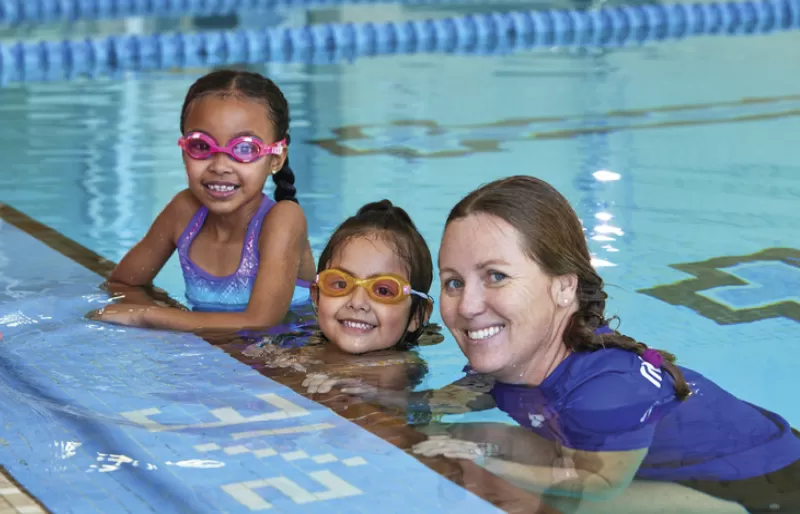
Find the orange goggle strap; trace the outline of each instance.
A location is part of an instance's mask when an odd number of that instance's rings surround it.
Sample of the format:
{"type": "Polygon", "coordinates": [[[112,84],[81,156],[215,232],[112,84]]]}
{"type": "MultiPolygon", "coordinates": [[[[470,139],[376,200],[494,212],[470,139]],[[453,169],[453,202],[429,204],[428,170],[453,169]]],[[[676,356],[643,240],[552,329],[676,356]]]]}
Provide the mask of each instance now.
{"type": "MultiPolygon", "coordinates": [[[[397,280],[401,284],[402,288],[402,293],[404,296],[415,295],[423,298],[427,300],[432,301],[432,299],[429,295],[415,290],[411,288],[410,284],[404,282],[396,277],[390,275],[386,275],[385,278],[391,278],[397,280]]],[[[350,275],[339,271],[339,272],[343,277],[358,280],[350,275]]],[[[316,274],[316,278],[314,283],[319,287],[320,274],[316,274]]],[[[385,277],[373,277],[376,279],[383,278],[385,277]]]]}

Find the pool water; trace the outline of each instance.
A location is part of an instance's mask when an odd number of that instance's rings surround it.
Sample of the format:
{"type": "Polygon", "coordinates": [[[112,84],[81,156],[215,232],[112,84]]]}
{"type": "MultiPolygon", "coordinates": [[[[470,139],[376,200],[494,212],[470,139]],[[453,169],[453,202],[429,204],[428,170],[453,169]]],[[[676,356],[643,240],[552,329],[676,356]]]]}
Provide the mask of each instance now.
{"type": "MultiPolygon", "coordinates": [[[[697,369],[736,395],[783,415],[796,427],[800,422],[794,349],[800,337],[800,158],[795,141],[800,129],[800,67],[800,33],[790,32],[760,36],[700,37],[614,49],[545,48],[493,56],[415,54],[372,57],[339,64],[273,63],[249,67],[276,80],[291,105],[291,158],[300,204],[305,211],[316,258],[335,226],[365,203],[387,197],[410,213],[436,256],[448,210],[466,193],[481,184],[511,174],[531,174],[550,182],[569,199],[583,222],[597,268],[608,285],[608,312],[622,318],[621,330],[651,346],[675,352],[681,364],[697,369]]],[[[179,111],[188,86],[209,69],[174,69],[68,81],[13,83],[0,89],[0,152],[4,156],[0,182],[0,200],[115,262],[140,239],[170,198],[187,185],[177,142],[179,111]]],[[[439,387],[460,378],[465,359],[448,333],[443,343],[419,350],[432,369],[419,388],[439,387]]],[[[359,10],[345,7],[321,12],[289,10],[273,21],[277,25],[303,24],[313,17],[356,21],[359,10]]],[[[175,255],[155,283],[183,302],[183,282],[175,255]]],[[[389,5],[369,11],[389,19],[412,19],[446,12],[389,5]]],[[[154,29],[149,20],[134,26],[117,21],[99,22],[86,29],[98,33],[154,29]]],[[[505,419],[505,415],[493,412],[451,419],[505,419]]],[[[3,40],[29,37],[19,29],[7,29],[3,40]]],[[[50,34],[64,37],[57,25],[50,34]]]]}

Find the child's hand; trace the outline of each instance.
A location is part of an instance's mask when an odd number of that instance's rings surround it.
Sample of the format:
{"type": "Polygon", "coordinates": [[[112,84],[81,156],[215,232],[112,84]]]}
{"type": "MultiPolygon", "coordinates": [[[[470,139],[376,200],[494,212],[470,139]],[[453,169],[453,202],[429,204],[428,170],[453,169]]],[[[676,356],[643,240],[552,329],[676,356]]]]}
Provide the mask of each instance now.
{"type": "Polygon", "coordinates": [[[327,393],[336,385],[342,393],[357,397],[367,402],[375,403],[384,407],[404,409],[408,407],[408,392],[404,390],[396,390],[381,388],[370,384],[361,379],[344,377],[338,378],[319,373],[312,373],[307,375],[302,385],[307,388],[307,393],[327,393]]]}
{"type": "Polygon", "coordinates": [[[125,304],[110,304],[105,307],[91,311],[86,316],[87,319],[121,325],[132,326],[145,326],[144,317],[146,312],[154,307],[151,305],[125,304]]]}
{"type": "Polygon", "coordinates": [[[311,394],[320,393],[328,393],[335,386],[343,386],[347,390],[348,394],[358,394],[349,391],[365,392],[364,393],[377,391],[377,389],[364,383],[360,380],[355,378],[341,378],[333,377],[320,373],[309,373],[301,385],[307,388],[307,393],[311,394]]]}
{"type": "Polygon", "coordinates": [[[276,352],[271,360],[266,363],[269,367],[280,368],[289,368],[298,369],[302,371],[306,369],[302,366],[303,362],[302,356],[295,353],[294,354],[290,353],[289,349],[285,349],[281,348],[276,352]]]}
{"type": "Polygon", "coordinates": [[[312,359],[307,353],[303,353],[303,349],[293,348],[282,348],[276,345],[271,344],[265,339],[264,344],[260,343],[249,347],[243,352],[244,355],[255,358],[263,359],[266,367],[273,368],[289,368],[295,371],[304,373],[310,365],[319,363],[320,361],[312,359]]]}

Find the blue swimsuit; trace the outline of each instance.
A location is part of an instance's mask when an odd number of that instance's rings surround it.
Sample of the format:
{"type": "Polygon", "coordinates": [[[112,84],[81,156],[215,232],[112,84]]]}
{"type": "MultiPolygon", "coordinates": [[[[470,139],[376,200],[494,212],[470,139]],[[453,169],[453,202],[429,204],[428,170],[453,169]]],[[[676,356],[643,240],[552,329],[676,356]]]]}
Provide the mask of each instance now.
{"type": "MultiPolygon", "coordinates": [[[[193,241],[201,229],[207,217],[208,209],[203,205],[197,210],[178,240],[177,247],[180,263],[183,272],[187,299],[194,311],[244,311],[248,304],[260,262],[258,243],[263,220],[275,203],[264,194],[259,208],[248,224],[239,266],[235,272],[227,276],[216,276],[210,274],[192,262],[189,256],[189,250],[193,241]]],[[[308,301],[310,283],[297,278],[292,305],[308,301]]]]}

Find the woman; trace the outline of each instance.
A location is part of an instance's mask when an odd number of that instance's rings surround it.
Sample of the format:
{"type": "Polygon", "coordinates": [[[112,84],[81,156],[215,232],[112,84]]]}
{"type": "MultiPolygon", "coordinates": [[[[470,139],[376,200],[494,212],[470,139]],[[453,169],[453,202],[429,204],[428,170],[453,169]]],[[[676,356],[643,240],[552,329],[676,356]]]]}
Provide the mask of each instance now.
{"type": "MultiPolygon", "coordinates": [[[[449,413],[500,407],[522,426],[455,426],[449,435],[436,436],[414,448],[418,454],[458,457],[478,456],[483,466],[519,486],[545,494],[584,499],[609,499],[623,491],[644,488],[654,495],[659,483],[674,489],[679,484],[711,496],[738,504],[753,512],[800,512],[800,438],[784,418],[734,397],[697,372],[676,365],[674,355],[656,350],[608,328],[602,279],[593,269],[581,223],[564,197],[547,183],[533,177],[517,176],[493,182],[470,193],[454,207],[448,217],[439,256],[442,318],[470,363],[466,378],[437,392],[414,393],[408,407],[449,413]]],[[[365,393],[363,388],[351,387],[342,390],[365,393]]],[[[379,394],[379,401],[387,402],[387,394],[379,394]]]]}

